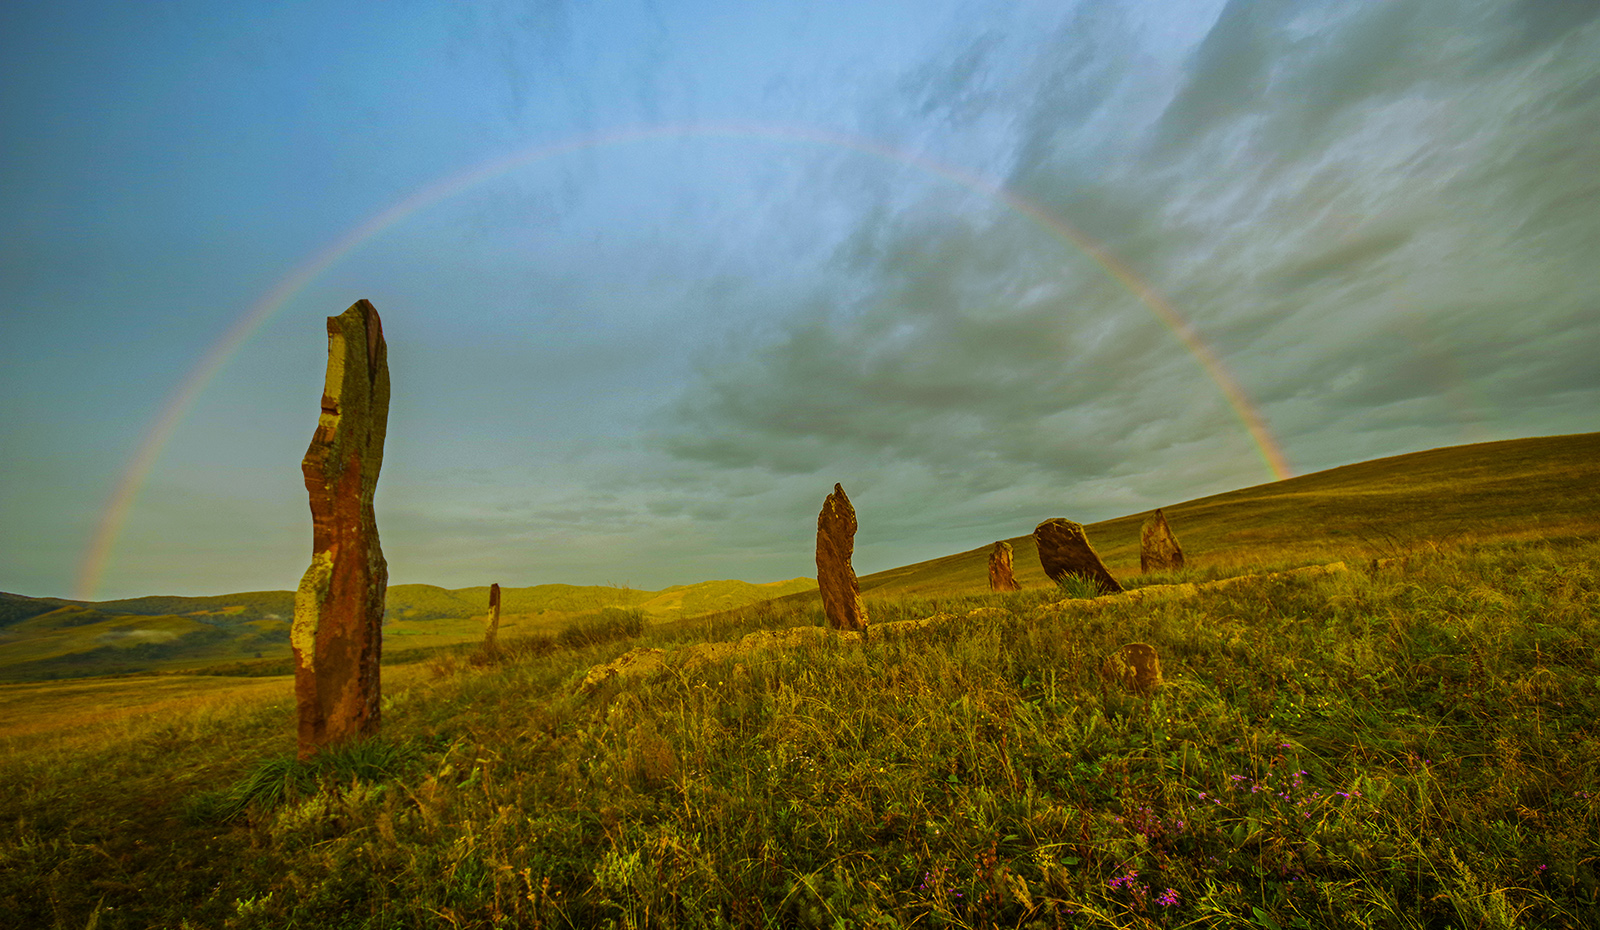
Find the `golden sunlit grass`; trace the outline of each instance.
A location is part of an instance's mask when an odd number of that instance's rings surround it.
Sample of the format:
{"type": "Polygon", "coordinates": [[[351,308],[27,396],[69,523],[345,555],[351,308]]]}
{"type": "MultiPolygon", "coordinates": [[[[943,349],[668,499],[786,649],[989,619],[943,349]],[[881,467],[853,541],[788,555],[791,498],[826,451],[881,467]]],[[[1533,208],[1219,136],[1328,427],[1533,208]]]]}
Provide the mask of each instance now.
{"type": "Polygon", "coordinates": [[[1191,560],[1185,572],[1132,576],[1118,533],[1137,530],[1137,517],[1089,528],[1130,586],[1191,582],[1343,558],[1350,572],[1252,579],[1178,600],[1107,600],[1091,610],[1053,605],[1071,591],[1028,581],[1038,564],[1026,536],[1015,545],[1023,592],[983,592],[987,548],[868,578],[873,624],[940,614],[961,618],[929,629],[716,658],[581,692],[587,670],[642,645],[665,650],[822,622],[816,604],[799,596],[657,625],[641,609],[601,611],[557,630],[510,637],[493,659],[457,646],[408,666],[385,666],[382,735],[297,764],[289,680],[164,677],[1,687],[0,925],[71,928],[930,927],[1586,928],[1600,925],[1600,536],[1595,436],[1523,441],[1568,470],[1552,470],[1539,455],[1479,467],[1483,449],[1386,467],[1401,491],[1340,490],[1326,475],[1282,483],[1275,517],[1260,495],[1166,508],[1191,560]],[[1148,699],[1106,685],[1103,661],[1130,641],[1156,648],[1167,681],[1148,699]],[[101,706],[121,717],[90,721],[101,706]]]}
{"type": "Polygon", "coordinates": [[[1600,741],[1600,540],[1420,548],[1403,567],[1250,581],[1180,601],[1116,602],[1089,613],[1050,608],[1050,590],[873,602],[874,620],[1004,608],[924,632],[721,659],[581,695],[575,686],[589,667],[639,645],[666,647],[819,621],[810,607],[768,603],[692,624],[651,627],[626,612],[565,637],[511,641],[497,663],[446,653],[415,668],[409,688],[387,681],[383,736],[307,767],[296,766],[286,701],[148,722],[69,752],[10,755],[1,772],[0,818],[16,829],[0,846],[0,905],[26,926],[312,927],[987,926],[1058,927],[1590,927],[1600,920],[1600,741]],[[1159,650],[1167,683],[1149,700],[1105,688],[1098,671],[1105,655],[1134,640],[1159,650]]]}

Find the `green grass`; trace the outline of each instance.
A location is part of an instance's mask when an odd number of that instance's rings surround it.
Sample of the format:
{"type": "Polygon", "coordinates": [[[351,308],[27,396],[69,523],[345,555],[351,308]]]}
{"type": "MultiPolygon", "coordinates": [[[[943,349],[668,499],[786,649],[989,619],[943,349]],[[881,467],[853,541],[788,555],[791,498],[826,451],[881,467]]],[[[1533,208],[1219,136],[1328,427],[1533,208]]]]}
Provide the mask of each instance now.
{"type": "Polygon", "coordinates": [[[641,644],[662,647],[820,621],[812,607],[774,602],[658,628],[596,617],[585,634],[508,641],[496,662],[446,652],[385,698],[382,737],[310,768],[293,762],[292,708],[285,698],[201,715],[168,714],[91,744],[40,737],[8,747],[0,781],[0,924],[45,927],[668,927],[1594,927],[1600,919],[1595,870],[1600,860],[1600,540],[1423,546],[1403,569],[1260,580],[1172,602],[1120,603],[1089,613],[1049,609],[1055,590],[872,601],[873,622],[992,606],[1006,609],[915,633],[750,655],[576,694],[586,669],[641,644]],[[1167,682],[1148,700],[1104,688],[1097,672],[1106,654],[1132,640],[1156,646],[1167,682]]]}

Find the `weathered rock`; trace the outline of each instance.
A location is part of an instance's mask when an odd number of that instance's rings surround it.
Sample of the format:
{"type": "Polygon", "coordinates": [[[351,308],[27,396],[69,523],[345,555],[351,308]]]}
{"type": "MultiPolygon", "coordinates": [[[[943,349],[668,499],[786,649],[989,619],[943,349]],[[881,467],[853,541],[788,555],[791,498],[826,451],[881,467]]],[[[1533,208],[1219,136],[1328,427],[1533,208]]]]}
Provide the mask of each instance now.
{"type": "Polygon", "coordinates": [[[860,597],[858,582],[850,562],[853,551],[853,538],[858,526],[855,512],[841,485],[836,483],[834,490],[825,500],[818,517],[816,558],[819,587],[828,624],[835,629],[863,632],[867,629],[867,611],[860,597]]]}
{"type": "Polygon", "coordinates": [[[489,599],[489,610],[484,648],[485,653],[492,655],[496,652],[496,640],[500,617],[501,604],[500,589],[499,584],[495,583],[490,586],[489,599]]]}
{"type": "Polygon", "coordinates": [[[1059,584],[1066,576],[1075,575],[1086,577],[1095,582],[1100,592],[1106,594],[1123,592],[1123,588],[1108,571],[1089,543],[1083,528],[1080,524],[1061,518],[1053,518],[1038,525],[1033,533],[1043,569],[1049,578],[1059,584]]]}
{"type": "Polygon", "coordinates": [[[658,648],[638,647],[607,663],[593,667],[578,686],[583,693],[590,693],[614,677],[625,679],[649,677],[669,667],[666,662],[667,653],[658,648]]]}
{"type": "Polygon", "coordinates": [[[308,759],[325,746],[377,733],[380,720],[380,682],[381,628],[388,576],[375,521],[373,500],[382,460],[390,392],[390,382],[380,318],[371,304],[362,299],[339,316],[328,318],[329,356],[319,424],[301,464],[313,522],[313,557],[297,588],[291,638],[295,660],[299,758],[308,759]]]}
{"type": "Polygon", "coordinates": [[[1162,511],[1159,507],[1141,529],[1141,572],[1176,571],[1184,568],[1184,555],[1162,511]]]}
{"type": "Polygon", "coordinates": [[[1008,542],[996,541],[990,555],[988,567],[990,590],[998,592],[1010,592],[1020,590],[1013,573],[1013,548],[1008,542]]]}
{"type": "Polygon", "coordinates": [[[1101,669],[1106,680],[1121,687],[1125,690],[1148,696],[1162,681],[1160,663],[1155,649],[1146,643],[1133,643],[1124,646],[1108,658],[1101,669]]]}

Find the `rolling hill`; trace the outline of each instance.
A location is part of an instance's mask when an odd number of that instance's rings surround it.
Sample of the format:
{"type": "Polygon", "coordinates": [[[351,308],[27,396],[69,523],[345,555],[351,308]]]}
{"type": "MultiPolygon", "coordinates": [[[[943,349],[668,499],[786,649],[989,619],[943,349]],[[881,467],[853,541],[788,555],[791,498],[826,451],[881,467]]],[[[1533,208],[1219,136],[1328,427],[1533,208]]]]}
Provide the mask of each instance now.
{"type": "MultiPolygon", "coordinates": [[[[293,615],[293,591],[269,591],[200,597],[154,596],[99,602],[30,597],[0,592],[0,682],[193,669],[259,661],[280,664],[290,655],[288,634],[293,615]]],[[[508,636],[547,631],[612,606],[640,610],[652,623],[734,608],[815,587],[810,578],[762,584],[733,581],[711,581],[650,591],[604,586],[543,585],[502,589],[502,631],[508,636]]],[[[487,586],[451,590],[424,584],[402,584],[389,587],[384,628],[390,654],[482,639],[488,599],[487,586]]]]}
{"type": "MultiPolygon", "coordinates": [[[[1513,538],[1593,537],[1600,534],[1600,432],[1453,446],[1373,460],[1165,506],[1164,511],[1186,552],[1190,570],[1202,577],[1218,577],[1247,566],[1391,555],[1422,547],[1513,538]]],[[[0,593],[0,680],[28,680],[185,669],[286,658],[294,595],[288,590],[199,597],[152,596],[95,603],[0,593]]],[[[818,598],[813,578],[764,584],[714,580],[652,591],[602,586],[545,585],[502,589],[502,630],[507,637],[548,631],[611,606],[638,610],[656,624],[727,611],[769,599],[804,603],[818,598]]],[[[488,587],[449,589],[424,584],[391,585],[385,621],[386,655],[478,640],[487,608],[488,587]]],[[[973,549],[860,577],[863,596],[871,600],[971,594],[987,591],[987,560],[992,540],[973,549]]],[[[1149,511],[1087,525],[1088,535],[1114,575],[1137,586],[1139,530],[1149,511]]],[[[1028,526],[1008,540],[1014,548],[1016,578],[1024,589],[1048,587],[1028,526]]],[[[1073,517],[1073,502],[1063,501],[1057,512],[1038,515],[1073,517]]]]}
{"type": "MultiPolygon", "coordinates": [[[[1230,574],[1248,566],[1387,556],[1430,545],[1518,538],[1552,539],[1600,535],[1600,432],[1453,446],[1366,461],[1162,507],[1184,549],[1189,569],[1210,578],[1230,574]]],[[[967,551],[862,576],[859,581],[866,600],[969,594],[987,591],[989,541],[967,551]]],[[[1139,531],[1151,510],[1086,525],[1088,537],[1112,573],[1124,581],[1139,584],[1139,531]]],[[[1014,548],[1015,578],[1024,589],[1049,587],[1028,526],[1007,540],[1014,548]]],[[[1064,500],[1056,512],[1039,514],[1039,522],[1058,515],[1073,519],[1073,502],[1064,500]]],[[[816,599],[816,593],[800,593],[784,600],[816,599]]]]}

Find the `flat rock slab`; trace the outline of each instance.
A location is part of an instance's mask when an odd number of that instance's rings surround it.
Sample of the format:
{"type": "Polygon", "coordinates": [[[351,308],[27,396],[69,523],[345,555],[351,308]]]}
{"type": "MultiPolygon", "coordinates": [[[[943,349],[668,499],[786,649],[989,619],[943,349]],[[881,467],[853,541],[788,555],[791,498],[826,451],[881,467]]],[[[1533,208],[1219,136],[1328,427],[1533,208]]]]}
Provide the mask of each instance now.
{"type": "Polygon", "coordinates": [[[1088,612],[1118,604],[1146,601],[1175,600],[1197,596],[1200,591],[1220,590],[1272,579],[1297,577],[1310,578],[1341,573],[1348,570],[1343,561],[1323,565],[1307,566],[1282,572],[1238,576],[1199,584],[1191,583],[1172,585],[1150,585],[1117,594],[1085,599],[1067,599],[1040,606],[1039,610],[1049,612],[1088,612]]]}
{"type": "Polygon", "coordinates": [[[1082,525],[1063,518],[1053,518],[1038,525],[1033,533],[1043,569],[1050,579],[1059,585],[1067,576],[1077,575],[1087,578],[1094,582],[1102,594],[1121,593],[1124,589],[1109,572],[1097,554],[1090,545],[1082,525]]]}
{"type": "Polygon", "coordinates": [[[584,693],[590,693],[612,678],[644,678],[667,668],[667,653],[660,649],[640,646],[609,662],[591,668],[579,686],[584,693]]]}

